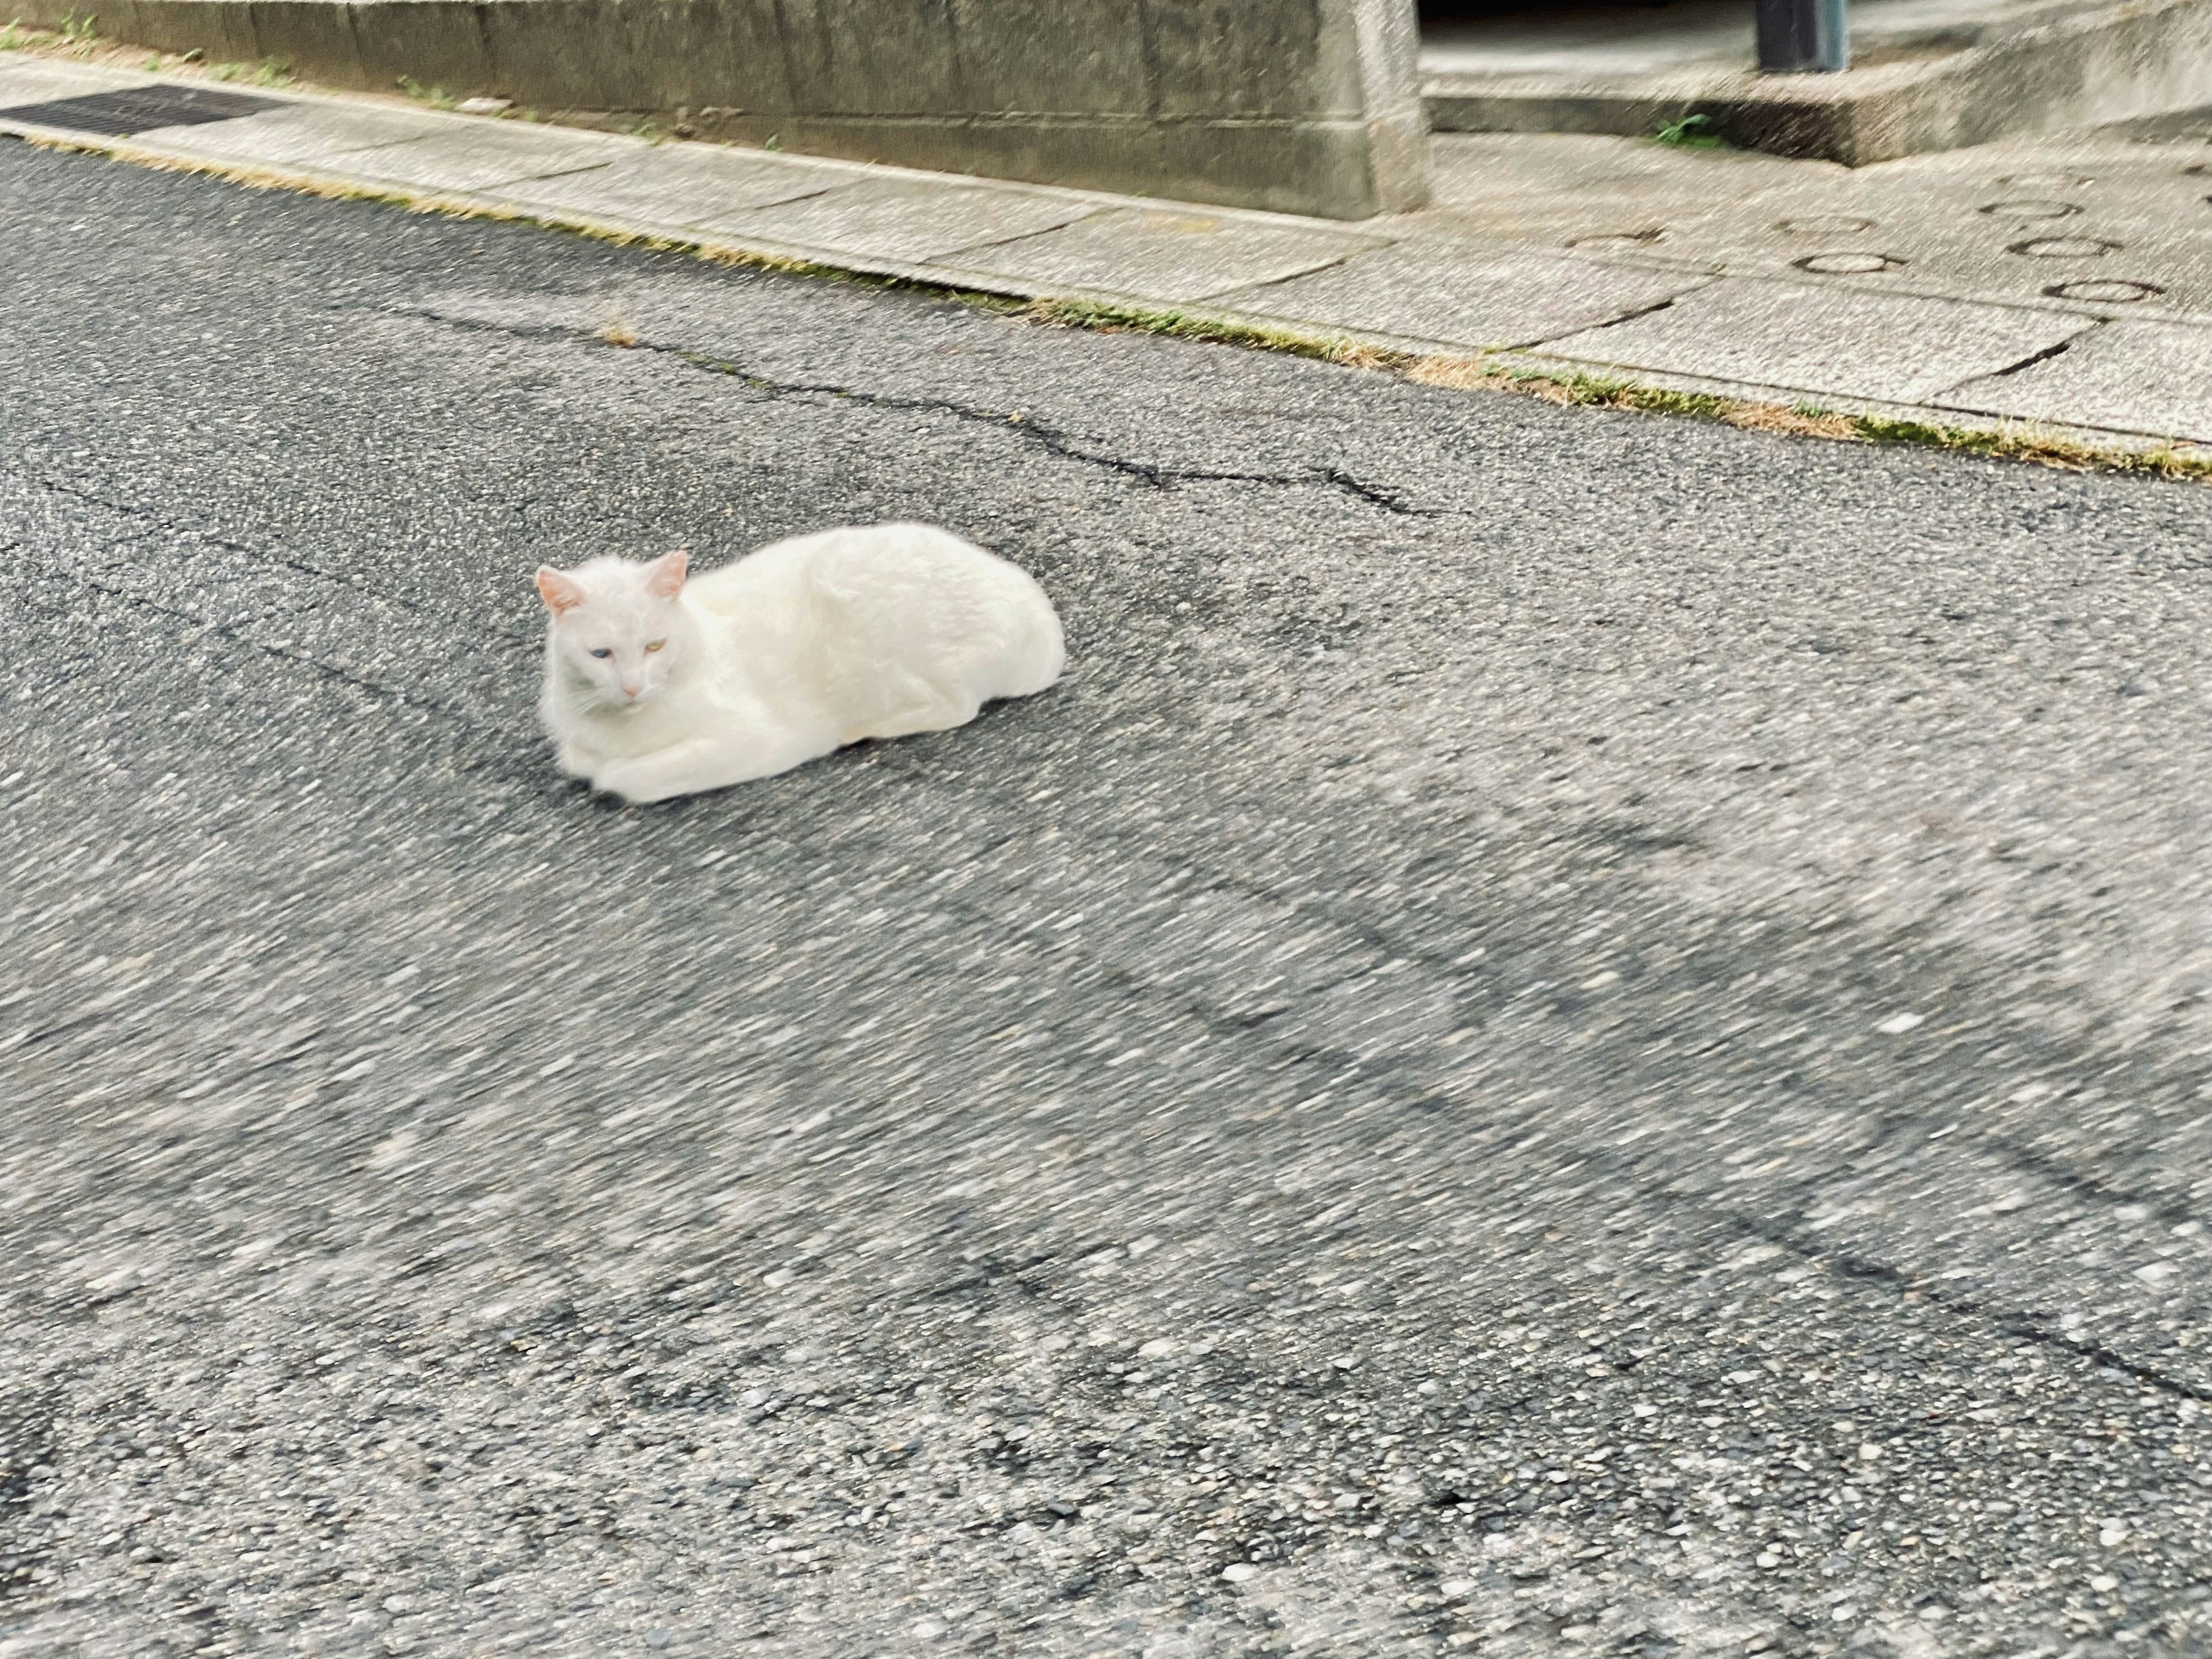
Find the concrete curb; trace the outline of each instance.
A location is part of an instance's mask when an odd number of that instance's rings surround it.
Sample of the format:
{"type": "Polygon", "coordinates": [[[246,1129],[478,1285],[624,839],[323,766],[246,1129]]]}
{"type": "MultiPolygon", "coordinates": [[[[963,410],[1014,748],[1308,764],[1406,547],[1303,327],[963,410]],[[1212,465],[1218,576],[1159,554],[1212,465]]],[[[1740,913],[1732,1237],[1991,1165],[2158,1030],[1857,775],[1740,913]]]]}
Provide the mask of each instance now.
{"type": "MultiPolygon", "coordinates": [[[[1415,374],[1423,364],[1454,365],[1431,384],[1479,384],[1574,402],[1690,413],[1826,436],[1898,436],[1910,428],[1924,440],[2141,471],[2147,457],[2172,450],[2169,434],[2122,425],[2011,418],[1945,403],[1835,394],[1814,386],[1753,382],[1701,373],[1627,368],[1573,349],[1577,341],[1611,340],[1607,323],[1552,331],[1564,351],[1541,343],[1509,351],[1398,331],[1360,313],[1358,283],[1335,307],[1285,313],[1269,283],[1215,300],[994,271],[988,240],[956,257],[900,257],[866,223],[838,243],[683,223],[612,205],[647,173],[664,179],[660,200],[697,213],[714,181],[701,168],[788,175],[776,199],[783,204],[983,198],[994,214],[1036,215],[1064,227],[1190,216],[1187,205],[1041,186],[984,185],[915,171],[633,139],[432,112],[392,103],[287,92],[275,112],[239,121],[159,129],[156,137],[113,137],[39,125],[21,108],[0,126],[40,143],[160,168],[204,173],[250,185],[385,201],[417,210],[519,222],[690,253],[709,260],[890,281],[1025,310],[1044,320],[1165,332],[1415,374]],[[490,147],[504,157],[510,183],[489,188],[427,182],[490,147]],[[1797,403],[1852,419],[1839,427],[1777,419],[1797,403]],[[285,149],[322,134],[322,159],[285,149]],[[555,180],[567,200],[530,200],[555,180]],[[1277,305],[1273,312],[1236,301],[1243,293],[1277,305]]],[[[1451,242],[1471,277],[1536,258],[1539,282],[1584,281],[1609,294],[1626,323],[1674,304],[1630,306],[1629,289],[1685,295],[1786,293],[1799,286],[1772,278],[1729,276],[1645,258],[1582,259],[1451,242]]],[[[1346,227],[1267,214],[1208,210],[1224,240],[1326,237],[1329,245],[1298,262],[1299,280],[1329,277],[1362,252],[1428,255],[1432,244],[1355,239],[1346,227]]],[[[150,76],[27,60],[40,72],[19,79],[0,56],[0,105],[11,85],[51,97],[156,85],[150,76]]],[[[2051,305],[1975,306],[1939,296],[1929,302],[2056,339],[2100,326],[2096,313],[2051,305]]],[[[2180,456],[2159,466],[2192,473],[2212,464],[2180,456]]]]}
{"type": "Polygon", "coordinates": [[[1558,76],[1432,76],[1423,87],[1433,129],[1441,131],[1577,132],[1644,137],[1685,116],[1704,115],[1716,134],[1738,147],[1860,166],[1904,156],[2177,111],[2212,102],[2212,0],[2123,0],[2118,3],[2003,33],[1960,50],[1853,70],[1841,75],[1769,76],[1746,71],[1682,71],[1578,82],[1558,76]]]}

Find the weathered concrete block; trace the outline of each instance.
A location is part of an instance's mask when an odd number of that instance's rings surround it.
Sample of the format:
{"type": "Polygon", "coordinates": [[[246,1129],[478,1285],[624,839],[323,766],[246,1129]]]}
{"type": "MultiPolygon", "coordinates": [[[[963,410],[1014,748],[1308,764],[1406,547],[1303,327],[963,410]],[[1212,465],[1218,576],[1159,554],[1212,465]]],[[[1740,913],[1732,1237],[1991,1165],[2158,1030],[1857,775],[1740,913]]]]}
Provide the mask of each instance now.
{"type": "Polygon", "coordinates": [[[486,0],[475,7],[496,90],[532,107],[673,112],[708,104],[771,112],[792,108],[792,97],[773,9],[757,5],[714,3],[714,0],[486,0]]]}
{"type": "Polygon", "coordinates": [[[961,92],[951,0],[782,0],[777,9],[794,111],[834,116],[867,112],[891,116],[969,113],[961,92]]]}
{"type": "Polygon", "coordinates": [[[1148,7],[1156,60],[1158,113],[1170,118],[1344,117],[1358,112],[1347,90],[1325,74],[1325,40],[1330,23],[1348,24],[1350,8],[1321,0],[1186,0],[1148,7]]]}
{"type": "Polygon", "coordinates": [[[209,4],[206,0],[113,0],[112,3],[86,4],[84,0],[9,0],[8,16],[32,28],[59,29],[69,18],[93,13],[103,37],[178,52],[199,50],[213,63],[251,61],[258,58],[247,3],[209,4]]]}
{"type": "Polygon", "coordinates": [[[952,19],[963,106],[983,116],[1086,110],[1112,115],[1141,115],[1151,112],[1151,94],[1144,30],[1127,26],[1132,8],[1127,0],[1061,0],[1047,6],[1032,0],[952,0],[952,19]]]}
{"type": "MultiPolygon", "coordinates": [[[[384,90],[394,88],[403,76],[463,96],[493,93],[495,80],[477,6],[448,0],[363,0],[343,9],[350,13],[362,84],[384,90]]],[[[301,73],[316,74],[309,65],[300,64],[301,73]]],[[[198,0],[198,3],[221,3],[221,0],[198,0]]]]}
{"type": "Polygon", "coordinates": [[[373,80],[363,70],[354,33],[351,7],[329,0],[257,0],[246,9],[257,57],[278,58],[298,72],[334,86],[391,91],[391,80],[373,80]]]}

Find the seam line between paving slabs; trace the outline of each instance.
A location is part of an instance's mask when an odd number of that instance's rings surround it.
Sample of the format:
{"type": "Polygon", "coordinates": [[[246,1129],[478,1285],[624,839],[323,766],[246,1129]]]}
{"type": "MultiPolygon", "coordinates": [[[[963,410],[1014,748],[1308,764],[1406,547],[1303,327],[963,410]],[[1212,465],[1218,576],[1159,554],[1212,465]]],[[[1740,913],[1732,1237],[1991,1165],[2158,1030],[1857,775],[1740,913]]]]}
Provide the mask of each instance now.
{"type": "MultiPolygon", "coordinates": [[[[517,178],[483,190],[455,190],[197,150],[181,138],[146,143],[11,121],[0,127],[49,147],[102,155],[130,163],[225,178],[235,183],[385,199],[419,210],[447,212],[688,247],[708,256],[793,264],[1023,301],[1070,301],[1140,311],[1173,311],[1199,320],[1292,337],[1305,329],[1313,345],[1342,343],[1421,355],[1480,357],[1510,352],[1528,374],[1586,376],[1585,361],[1534,353],[1534,345],[1502,347],[1398,336],[1342,322],[1311,322],[1205,306],[1205,295],[1180,301],[1069,285],[1055,287],[940,263],[961,251],[916,261],[873,256],[848,249],[729,234],[604,211],[534,204],[489,193],[538,179],[589,173],[612,161],[517,178]]],[[[1383,246],[1418,246],[1425,238],[1397,231],[1261,211],[933,173],[922,170],[777,154],[775,165],[860,181],[891,178],[1031,198],[1094,204],[1076,224],[1111,209],[1203,213],[1232,222],[1372,238],[1373,244],[1296,276],[1326,270],[1383,246]]],[[[1913,404],[1848,397],[1816,389],[1603,364],[1618,378],[1663,389],[1683,381],[1747,402],[1773,402],[1777,394],[1820,398],[1826,408],[1922,417],[1939,412],[1966,415],[2001,431],[2027,430],[2076,434],[2093,448],[2112,437],[2172,444],[2173,433],[2020,418],[1938,401],[1984,374],[1913,404]]],[[[1729,282],[1765,282],[1808,293],[1835,289],[2083,319],[2090,328],[2126,319],[2056,305],[1864,288],[1856,283],[1812,283],[1765,273],[1709,273],[1676,299],[1729,282]]],[[[1666,269],[1659,262],[1595,260],[1567,250],[1506,246],[1498,254],[1534,252],[1589,268],[1666,269]]],[[[389,114],[459,131],[482,128],[483,118],[392,106],[389,114]]],[[[386,106],[326,94],[292,93],[286,100],[296,106],[386,112],[386,106]]],[[[146,84],[143,76],[109,70],[118,84],[146,84]]],[[[2203,325],[2193,317],[2161,315],[2156,320],[2203,325]]],[[[706,146],[719,152],[752,155],[727,146],[706,146]]],[[[1575,332],[1632,320],[1623,317],[1575,332]]]]}
{"type": "Polygon", "coordinates": [[[2030,354],[2003,367],[1983,374],[1968,376],[1952,386],[1942,389],[1933,396],[1938,399],[1949,397],[1979,380],[2009,377],[2021,373],[2040,363],[2051,361],[2072,350],[2075,345],[2106,325],[2100,319],[2060,341],[2030,354]]]}
{"type": "MultiPolygon", "coordinates": [[[[1335,269],[1366,254],[1404,245],[1402,241],[1383,240],[1371,246],[1352,249],[1318,264],[1255,283],[1235,283],[1191,296],[1182,301],[1156,300],[1135,301],[1139,304],[1182,307],[1249,293],[1256,295],[1335,269]]],[[[1311,319],[1276,317],[1276,324],[1290,323],[1296,326],[1334,328],[1346,325],[1316,322],[1311,319]]],[[[1222,314],[1249,318],[1263,322],[1267,319],[1260,314],[1232,312],[1222,314]]],[[[1448,349],[1464,350],[1466,347],[1448,349]]]]}
{"type": "Polygon", "coordinates": [[[2093,319],[2088,325],[2063,340],[2000,368],[1984,374],[1967,376],[1931,395],[1930,404],[1936,407],[1958,406],[1971,409],[1972,405],[1949,405],[1944,401],[1961,396],[1967,388],[1982,382],[2016,375],[2043,362],[2050,362],[2069,352],[2078,344],[2111,325],[2112,319],[2101,318],[2093,319]]]}
{"type": "MultiPolygon", "coordinates": [[[[1856,404],[1895,410],[1972,413],[2012,426],[2156,439],[2167,443],[2194,443],[2173,434],[2128,427],[2071,425],[2063,422],[2026,419],[1942,402],[1975,383],[2012,374],[2060,355],[2087,337],[2122,319],[2075,311],[2067,307],[1961,298],[1952,295],[1901,295],[1888,297],[1929,300],[1971,308],[2014,312],[2023,316],[2075,318],[2084,324],[2063,341],[2000,368],[1972,374],[1911,404],[1860,398],[1790,382],[1739,382],[1686,370],[1616,363],[1603,358],[1541,353],[1543,344],[1602,331],[1668,308],[1678,301],[1729,283],[1756,283],[1805,294],[1831,291],[1817,285],[1763,273],[1747,273],[1737,276],[1719,276],[1631,316],[1565,331],[1529,343],[1499,346],[1493,349],[1542,356],[1560,365],[1595,367],[1612,370],[1616,376],[1668,376],[1715,388],[1738,388],[1718,395],[1745,396],[1744,386],[1821,399],[1824,409],[1844,410],[1856,404]]],[[[2212,330],[2206,330],[2208,348],[2212,348],[2212,330]]],[[[2201,323],[2184,322],[2179,325],[2204,327],[2201,323]]]]}
{"type": "MultiPolygon", "coordinates": [[[[1728,279],[1721,274],[1711,275],[1676,294],[1597,324],[1563,328],[1524,342],[1509,342],[1499,344],[1495,349],[1534,352],[1547,343],[1613,328],[1674,307],[1680,301],[1718,285],[1728,279]]],[[[1620,366],[1624,373],[1649,372],[1620,366]]],[[[1564,362],[1586,361],[1564,358],[1564,362]]]]}
{"type": "MultiPolygon", "coordinates": [[[[1618,371],[1608,374],[1606,365],[1547,355],[1536,349],[1507,348],[1488,354],[1483,366],[1505,376],[1519,372],[1539,377],[1620,380],[1646,389],[1717,398],[1749,404],[1772,405],[1790,400],[1814,401],[1824,412],[1927,423],[1931,416],[1956,416],[1974,422],[1960,429],[1994,433],[2027,430],[2086,445],[2110,447],[2115,438],[2148,438],[2154,446],[2179,442],[2196,447],[2195,441],[2176,440],[2171,434],[2092,427],[1958,407],[1904,404],[1870,397],[1814,392],[1810,389],[1747,382],[1676,370],[1618,371]]],[[[1429,349],[1423,343],[1364,336],[1364,342],[1401,349],[1429,349]]]]}
{"type": "Polygon", "coordinates": [[[1063,223],[1041,230],[1022,231],[967,244],[932,255],[931,262],[957,259],[965,254],[1002,246],[1042,236],[1047,236],[1085,224],[1115,210],[1102,205],[1063,223]]]}

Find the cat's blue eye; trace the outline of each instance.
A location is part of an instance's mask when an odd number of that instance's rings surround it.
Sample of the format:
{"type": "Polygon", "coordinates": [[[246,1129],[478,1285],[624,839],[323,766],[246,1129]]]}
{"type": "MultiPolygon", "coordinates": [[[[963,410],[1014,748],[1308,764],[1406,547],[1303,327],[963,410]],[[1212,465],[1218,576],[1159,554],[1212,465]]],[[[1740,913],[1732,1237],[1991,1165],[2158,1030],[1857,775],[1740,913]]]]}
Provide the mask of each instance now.
{"type": "Polygon", "coordinates": [[[605,659],[611,657],[612,653],[610,648],[602,647],[592,649],[588,654],[597,659],[605,659]]]}

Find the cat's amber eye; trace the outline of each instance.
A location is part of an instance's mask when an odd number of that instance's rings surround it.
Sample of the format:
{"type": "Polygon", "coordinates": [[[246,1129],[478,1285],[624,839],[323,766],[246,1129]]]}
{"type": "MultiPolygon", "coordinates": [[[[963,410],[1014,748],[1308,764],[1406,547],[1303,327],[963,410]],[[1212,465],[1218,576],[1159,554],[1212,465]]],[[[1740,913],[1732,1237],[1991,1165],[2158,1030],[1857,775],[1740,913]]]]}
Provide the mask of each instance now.
{"type": "Polygon", "coordinates": [[[666,642],[664,639],[649,642],[645,647],[646,651],[649,653],[657,652],[662,649],[666,642]]]}

